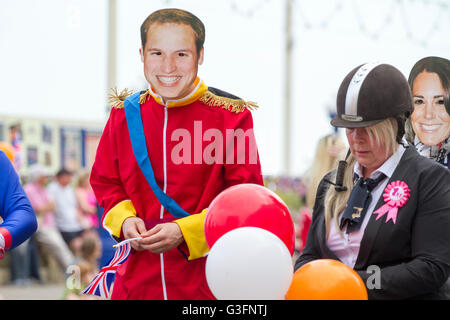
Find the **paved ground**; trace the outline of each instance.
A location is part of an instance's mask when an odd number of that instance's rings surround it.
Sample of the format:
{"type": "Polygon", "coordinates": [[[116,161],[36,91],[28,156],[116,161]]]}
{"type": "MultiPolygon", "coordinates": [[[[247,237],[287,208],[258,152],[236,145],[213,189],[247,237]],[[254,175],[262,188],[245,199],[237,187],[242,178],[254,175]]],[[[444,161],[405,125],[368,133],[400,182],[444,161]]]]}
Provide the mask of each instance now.
{"type": "Polygon", "coordinates": [[[64,283],[59,284],[44,284],[46,285],[35,284],[28,286],[21,287],[8,285],[0,285],[0,299],[5,300],[60,300],[64,290],[64,283]]]}

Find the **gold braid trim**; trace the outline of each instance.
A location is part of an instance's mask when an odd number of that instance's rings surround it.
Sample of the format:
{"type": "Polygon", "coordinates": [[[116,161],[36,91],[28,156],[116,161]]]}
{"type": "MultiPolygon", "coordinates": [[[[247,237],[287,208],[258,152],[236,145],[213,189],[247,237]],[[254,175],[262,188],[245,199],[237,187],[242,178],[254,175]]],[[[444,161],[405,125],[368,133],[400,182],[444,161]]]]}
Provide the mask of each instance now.
{"type": "Polygon", "coordinates": [[[140,95],[139,102],[141,105],[146,102],[146,101],[149,96],[149,90],[146,90],[145,92],[140,95]]]}
{"type": "Polygon", "coordinates": [[[123,101],[129,96],[133,94],[133,91],[132,91],[127,88],[124,89],[119,93],[116,86],[115,88],[111,88],[111,92],[113,92],[108,95],[108,102],[111,103],[112,107],[118,109],[120,109],[124,107],[123,101]]]}
{"type": "MultiPolygon", "coordinates": [[[[121,109],[124,107],[124,103],[125,99],[134,93],[133,91],[126,88],[124,89],[119,93],[116,87],[115,88],[111,88],[112,93],[108,95],[108,102],[111,103],[112,107],[117,109],[121,109]]],[[[139,99],[139,103],[142,104],[147,100],[149,94],[148,90],[141,94],[139,99]]]]}
{"type": "Polygon", "coordinates": [[[247,101],[240,99],[234,99],[215,95],[209,91],[206,91],[203,95],[199,100],[205,104],[210,106],[221,107],[232,112],[237,113],[243,112],[246,108],[252,110],[259,108],[259,107],[255,102],[247,101]]]}

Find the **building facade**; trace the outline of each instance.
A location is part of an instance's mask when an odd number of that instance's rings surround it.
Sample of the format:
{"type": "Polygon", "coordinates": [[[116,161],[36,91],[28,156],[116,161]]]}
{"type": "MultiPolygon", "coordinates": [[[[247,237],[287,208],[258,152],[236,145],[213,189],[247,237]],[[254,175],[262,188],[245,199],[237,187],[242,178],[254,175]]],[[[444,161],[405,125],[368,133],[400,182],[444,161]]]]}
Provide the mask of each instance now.
{"type": "Polygon", "coordinates": [[[97,147],[105,124],[101,122],[94,122],[33,118],[20,116],[0,115],[0,140],[11,144],[16,152],[15,166],[20,175],[23,176],[27,174],[27,169],[33,164],[38,163],[47,167],[52,173],[56,173],[60,168],[65,168],[74,172],[83,169],[90,170],[94,160],[97,147]]]}

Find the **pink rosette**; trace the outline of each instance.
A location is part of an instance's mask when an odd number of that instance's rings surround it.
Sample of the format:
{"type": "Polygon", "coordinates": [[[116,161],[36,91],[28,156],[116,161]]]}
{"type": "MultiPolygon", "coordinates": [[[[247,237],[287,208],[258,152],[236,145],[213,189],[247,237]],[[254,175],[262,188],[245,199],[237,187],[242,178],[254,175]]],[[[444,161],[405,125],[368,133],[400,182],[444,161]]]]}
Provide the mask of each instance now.
{"type": "Polygon", "coordinates": [[[391,218],[395,225],[396,221],[398,212],[398,208],[402,207],[408,200],[410,195],[410,189],[404,181],[397,181],[392,182],[385,188],[383,196],[385,203],[384,205],[374,212],[374,214],[378,214],[376,221],[387,213],[386,224],[391,218]]]}

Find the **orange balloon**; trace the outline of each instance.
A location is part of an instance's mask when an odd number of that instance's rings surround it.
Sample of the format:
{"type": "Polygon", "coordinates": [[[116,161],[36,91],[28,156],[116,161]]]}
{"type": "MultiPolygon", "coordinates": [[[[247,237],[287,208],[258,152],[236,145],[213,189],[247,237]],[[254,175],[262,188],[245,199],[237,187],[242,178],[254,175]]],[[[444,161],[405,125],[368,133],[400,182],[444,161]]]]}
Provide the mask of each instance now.
{"type": "Polygon", "coordinates": [[[6,142],[0,142],[0,150],[2,150],[6,155],[12,163],[14,163],[15,153],[14,149],[11,144],[10,144],[6,142]]]}
{"type": "Polygon", "coordinates": [[[290,287],[286,295],[286,300],[368,300],[368,296],[366,288],[360,276],[351,268],[339,261],[330,259],[320,259],[308,263],[298,269],[295,273],[290,287]]]}

